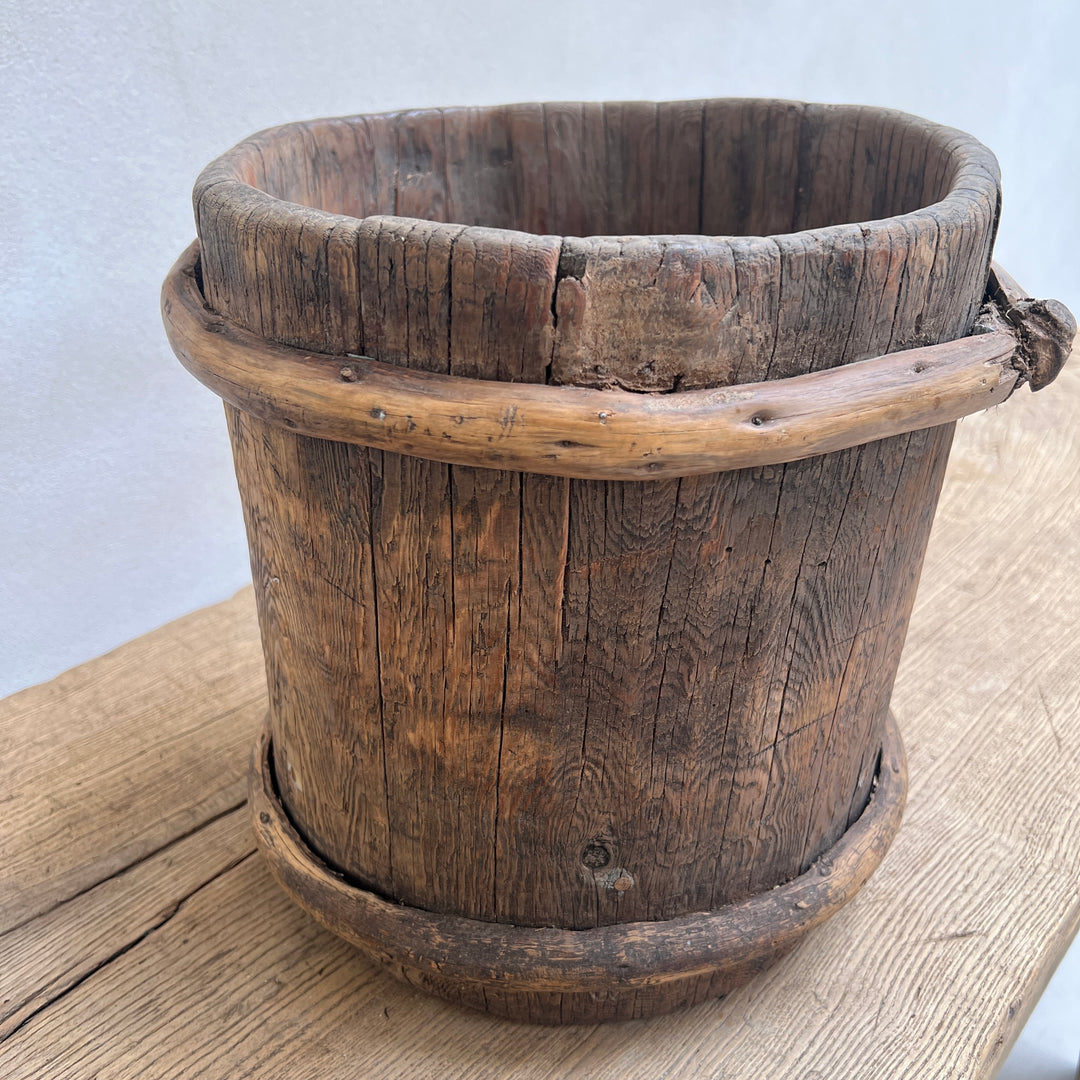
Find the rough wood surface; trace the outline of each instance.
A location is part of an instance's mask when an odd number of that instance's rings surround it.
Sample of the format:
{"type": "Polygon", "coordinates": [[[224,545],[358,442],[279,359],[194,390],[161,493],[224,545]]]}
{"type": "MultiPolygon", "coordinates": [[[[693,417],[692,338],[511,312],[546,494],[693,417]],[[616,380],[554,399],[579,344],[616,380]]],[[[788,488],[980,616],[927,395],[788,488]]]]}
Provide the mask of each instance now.
{"type": "MultiPolygon", "coordinates": [[[[373,236],[407,236],[415,257],[429,247],[450,257],[463,226],[497,226],[496,249],[511,268],[547,279],[553,300],[541,317],[552,337],[543,361],[550,382],[656,391],[722,385],[792,374],[952,338],[969,328],[981,298],[999,200],[997,163],[983,145],[961,132],[889,110],[780,101],[715,100],[665,103],[574,103],[418,111],[287,125],[252,136],[206,168],[195,185],[194,200],[211,307],[254,333],[303,348],[357,352],[416,367],[410,353],[364,337],[360,322],[377,323],[364,283],[401,271],[400,297],[439,284],[400,268],[391,246],[372,247],[373,236]],[[536,265],[528,234],[543,235],[558,255],[555,265],[536,265]],[[815,334],[805,334],[807,303],[815,310],[815,334]],[[354,335],[347,350],[335,343],[343,333],[354,335]]],[[[421,305],[414,310],[433,329],[439,313],[421,305]]]]}
{"type": "Polygon", "coordinates": [[[1004,269],[993,262],[987,293],[1000,311],[1003,323],[1017,329],[1023,364],[1018,365],[1029,381],[1033,391],[1038,391],[1054,381],[1070,354],[1077,327],[1073,314],[1059,301],[1032,299],[1004,269]]]}
{"type": "Polygon", "coordinates": [[[265,692],[260,650],[250,635],[250,611],[242,600],[200,613],[9,700],[0,725],[0,789],[3,793],[5,845],[0,863],[0,933],[47,912],[125,868],[166,848],[209,818],[242,805],[247,774],[243,762],[251,741],[239,728],[246,723],[252,731],[261,717],[265,692]],[[83,781],[86,761],[98,761],[102,770],[93,784],[83,781]],[[171,763],[166,771],[154,769],[166,755],[171,763]],[[69,790],[77,798],[63,799],[57,789],[69,790]],[[201,699],[200,709],[190,709],[193,696],[201,699]]]}
{"type": "MultiPolygon", "coordinates": [[[[192,373],[236,408],[300,434],[377,448],[448,463],[590,479],[668,478],[792,461],[947,422],[1002,402],[1030,365],[1018,348],[1018,334],[1041,325],[1017,319],[1017,330],[994,312],[999,330],[783,379],[728,388],[655,395],[549,386],[517,385],[510,400],[504,382],[472,378],[478,360],[488,354],[490,372],[518,378],[521,372],[504,370],[514,352],[476,319],[467,338],[459,300],[455,331],[467,345],[457,351],[470,357],[469,377],[409,371],[358,356],[315,354],[266,342],[208,309],[197,283],[197,245],[180,258],[162,289],[162,309],[173,350],[192,373]]],[[[1071,341],[1075,326],[1066,310],[1058,322],[1071,341]]]]}
{"type": "MultiPolygon", "coordinates": [[[[231,407],[228,412],[268,664],[275,771],[282,801],[304,839],[332,866],[387,899],[450,917],[570,930],[669,920],[734,904],[793,880],[824,855],[868,805],[893,681],[953,429],[947,422],[812,458],[672,480],[580,480],[478,468],[314,438],[231,407]]],[[[264,339],[315,353],[352,354],[419,372],[502,382],[501,424],[521,426],[513,404],[520,384],[563,383],[679,396],[694,389],[822,374],[825,368],[966,335],[982,302],[998,208],[997,163],[973,138],[892,111],[764,101],[561,105],[551,126],[544,106],[420,112],[288,126],[256,135],[207,168],[194,189],[204,295],[211,308],[264,339]],[[697,184],[679,183],[669,169],[696,160],[697,184]],[[561,235],[573,199],[584,237],[561,235]],[[696,237],[671,234],[696,212],[696,237]],[[362,219],[336,212],[364,202],[362,219]]],[[[984,398],[1011,385],[991,372],[1005,338],[965,344],[990,361],[973,390],[984,398]]],[[[557,1013],[563,1021],[596,1017],[566,997],[557,1013]]],[[[758,408],[735,426],[772,429],[772,417],[758,408]]]]}
{"type": "Polygon", "coordinates": [[[586,930],[538,928],[439,914],[391,901],[345,880],[311,852],[288,817],[276,790],[269,721],[264,725],[254,751],[249,786],[250,815],[259,845],[279,885],[322,924],[356,945],[411,984],[476,1008],[536,1024],[635,1019],[690,1005],[730,992],[792,949],[805,934],[834,914],[856,894],[880,863],[900,824],[907,787],[906,764],[894,717],[886,719],[874,791],[865,809],[835,844],[797,878],[732,905],[666,920],[619,922],[586,930]]]}
{"type": "Polygon", "coordinates": [[[198,828],[40,915],[0,935],[0,968],[3,972],[3,1002],[0,1008],[0,1038],[10,1035],[30,1019],[165,922],[203,886],[253,854],[248,815],[238,808],[201,823],[198,828]]]}
{"type": "Polygon", "coordinates": [[[36,949],[13,949],[17,966],[0,965],[0,997],[38,1010],[0,1043],[0,1074],[19,1080],[86,1077],[339,1077],[542,1078],[590,1076],[602,1080],[725,1077],[859,1080],[992,1077],[1080,922],[1080,817],[1075,792],[1080,759],[1080,706],[1074,688],[1080,660],[1080,616],[1075,569],[1080,556],[1080,365],[1074,363],[1047,391],[960,424],[893,702],[907,744],[912,784],[904,826],[879,872],[855,900],[787,959],[726,999],[656,1020],[599,1028],[529,1029],[454,1008],[389,979],[345,943],[316,926],[278,888],[260,859],[248,858],[206,880],[242,854],[233,830],[193,784],[213,766],[238,780],[263,709],[261,661],[251,593],[199,613],[0,704],[7,800],[0,824],[0,857],[6,867],[86,867],[74,892],[105,885],[111,917],[103,926],[45,911],[64,899],[47,873],[21,877],[19,899],[6,913],[36,949]],[[183,833],[184,868],[170,879],[165,851],[148,877],[119,870],[183,833]],[[195,747],[203,747],[180,826],[171,786],[195,747]],[[58,821],[67,822],[45,860],[41,848],[58,821]],[[12,784],[22,768],[32,771],[34,784],[12,784]],[[156,919],[144,915],[167,892],[156,919]],[[147,797],[132,803],[132,784],[147,797]]]}

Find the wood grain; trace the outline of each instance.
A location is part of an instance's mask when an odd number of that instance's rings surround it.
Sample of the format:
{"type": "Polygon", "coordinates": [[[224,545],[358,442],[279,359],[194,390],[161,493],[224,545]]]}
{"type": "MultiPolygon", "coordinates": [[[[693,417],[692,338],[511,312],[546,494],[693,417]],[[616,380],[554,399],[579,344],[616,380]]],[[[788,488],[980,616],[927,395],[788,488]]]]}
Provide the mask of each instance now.
{"type": "MultiPolygon", "coordinates": [[[[261,419],[315,438],[348,442],[449,463],[582,478],[627,480],[692,475],[793,461],[952,421],[1006,400],[1027,364],[1019,350],[1018,333],[1002,321],[994,332],[769,382],[656,396],[620,391],[517,385],[509,402],[505,383],[473,377],[483,357],[491,373],[512,381],[540,382],[543,372],[521,373],[512,343],[498,340],[490,313],[467,331],[460,291],[454,302],[456,355],[472,357],[454,364],[465,376],[402,371],[383,362],[353,355],[326,356],[274,346],[208,311],[197,285],[197,249],[188,249],[164,284],[162,304],[171,344],[186,368],[233,406],[261,419]]],[[[457,266],[472,254],[478,239],[470,229],[456,240],[457,266]]],[[[542,340],[532,347],[533,358],[546,355],[542,340]]],[[[393,324],[384,311],[379,331],[393,324]]]]}
{"type": "MultiPolygon", "coordinates": [[[[571,933],[689,917],[771,894],[823,858],[867,808],[886,729],[888,702],[956,416],[1009,392],[1014,336],[1005,332],[859,368],[857,361],[965,336],[981,306],[998,206],[997,163],[971,137],[893,112],[781,102],[724,101],[682,104],[620,103],[425,111],[288,126],[259,134],[213,163],[195,184],[196,217],[209,254],[181,281],[207,353],[229,354],[231,326],[299,351],[274,375],[275,391],[301,374],[296,418],[265,409],[270,369],[251,353],[247,395],[228,410],[268,663],[275,772],[282,802],[311,849],[369,893],[444,917],[571,933]],[[309,422],[323,415],[352,424],[360,404],[359,449],[309,422]],[[576,411],[569,429],[541,405],[553,395],[576,411]],[[671,177],[667,153],[698,172],[690,185],[671,177]],[[454,402],[420,409],[403,385],[454,402]],[[360,203],[383,209],[356,220],[337,211],[360,203]],[[349,195],[347,126],[357,134],[349,195]],[[395,436],[366,446],[372,423],[395,436]],[[366,398],[378,376],[393,399],[366,398]],[[564,211],[587,235],[565,236],[564,211]],[[207,321],[196,286],[221,319],[207,321]],[[457,446],[423,454],[419,440],[457,446]]],[[[508,993],[493,972],[480,1003],[511,1016],[566,1021],[627,1016],[616,951],[610,954],[611,993],[571,988],[555,1006],[508,993]]],[[[703,974],[691,990],[672,981],[634,999],[629,1015],[661,1011],[730,987],[703,974]]],[[[476,1004],[475,988],[428,971],[423,985],[476,1004]]],[[[238,382],[225,355],[223,383],[238,382]]]]}
{"type": "Polygon", "coordinates": [[[423,228],[446,248],[463,225],[497,226],[508,251],[515,231],[561,237],[550,377],[564,384],[660,391],[757,381],[780,355],[787,375],[953,338],[968,331],[981,299],[999,201],[998,163],[983,145],[961,132],[887,109],[737,99],[671,103],[573,103],[417,111],[287,125],[250,137],[206,168],[194,187],[195,218],[206,249],[206,295],[213,309],[257,335],[325,351],[334,310],[360,311],[363,285],[327,273],[329,238],[347,247],[367,229],[353,213],[411,218],[395,228],[423,228]],[[806,303],[813,304],[827,354],[799,337],[806,303]],[[260,304],[260,294],[291,279],[293,298],[260,304]],[[354,131],[351,160],[343,126],[354,131]]]}
{"type": "Polygon", "coordinates": [[[0,1008],[0,1040],[8,1036],[161,925],[205,885],[255,853],[246,813],[236,808],[215,817],[147,857],[0,936],[0,969],[3,973],[3,1002],[0,1008]]]}
{"type": "Polygon", "coordinates": [[[1021,356],[1018,365],[1034,391],[1040,390],[1054,381],[1070,354],[1077,327],[1074,315],[1057,300],[1038,300],[1030,297],[1001,266],[993,262],[988,286],[988,295],[994,303],[1001,324],[1017,328],[1021,356]]]}
{"type": "MultiPolygon", "coordinates": [[[[0,1072],[19,1080],[85,1077],[353,1077],[529,1078],[776,1077],[862,1080],[953,1075],[978,1080],[993,1076],[1080,922],[1080,834],[1074,783],[1080,763],[1080,708],[1074,686],[1080,659],[1080,607],[1073,568],[1080,557],[1080,437],[1072,420],[1080,400],[1080,368],[1074,362],[1045,393],[963,421],[957,436],[893,700],[911,758],[912,785],[904,825],[881,869],[855,900],[788,958],[731,996],[672,1016],[608,1027],[526,1028],[455,1008],[387,978],[350,946],[317,926],[279,890],[261,860],[248,858],[206,884],[140,940],[119,932],[87,978],[0,1043],[0,1072]]],[[[166,791],[191,728],[210,746],[247,746],[258,720],[247,689],[262,679],[251,592],[233,601],[208,609],[2,704],[5,720],[44,707],[5,747],[4,761],[19,764],[35,736],[61,747],[72,730],[140,727],[147,749],[132,762],[132,776],[143,789],[166,791]],[[217,662],[190,665],[202,646],[217,662]],[[180,707],[168,706],[183,679],[180,707]]],[[[41,771],[37,790],[13,788],[0,829],[6,866],[33,855],[41,835],[27,826],[51,813],[71,816],[64,850],[103,867],[109,841],[99,819],[121,783],[109,741],[82,743],[78,773],[41,771]]],[[[103,938],[79,919],[42,923],[66,939],[41,935],[38,953],[20,953],[25,970],[48,983],[50,947],[69,958],[102,956],[103,938]]],[[[220,831],[200,830],[190,866],[226,865],[235,854],[224,821],[220,831]]],[[[167,798],[112,817],[111,831],[158,830],[173,812],[167,798]]],[[[142,901],[131,875],[111,895],[110,935],[142,901]]],[[[24,898],[28,917],[39,905],[32,889],[24,898]]]]}
{"type": "Polygon", "coordinates": [[[0,933],[45,913],[173,843],[214,816],[243,803],[249,737],[265,707],[265,687],[247,592],[222,606],[193,615],[47,683],[12,696],[0,705],[0,784],[6,804],[0,841],[0,933]],[[101,761],[93,784],[84,781],[87,760],[101,761]],[[153,767],[168,756],[170,768],[158,774],[153,767]],[[192,697],[199,697],[200,709],[191,710],[192,697]]]}
{"type": "Polygon", "coordinates": [[[523,927],[487,920],[441,915],[389,900],[348,882],[311,852],[289,820],[276,789],[269,723],[265,724],[254,749],[249,786],[250,814],[259,845],[281,887],[322,924],[357,945],[407,981],[481,1010],[540,1023],[641,1018],[679,1002],[683,1007],[732,990],[788,952],[809,931],[826,920],[851,899],[878,866],[899,826],[906,794],[906,764],[895,720],[888,716],[879,744],[881,760],[872,794],[857,821],[800,876],[739,903],[667,920],[614,922],[588,930],[523,927]]]}

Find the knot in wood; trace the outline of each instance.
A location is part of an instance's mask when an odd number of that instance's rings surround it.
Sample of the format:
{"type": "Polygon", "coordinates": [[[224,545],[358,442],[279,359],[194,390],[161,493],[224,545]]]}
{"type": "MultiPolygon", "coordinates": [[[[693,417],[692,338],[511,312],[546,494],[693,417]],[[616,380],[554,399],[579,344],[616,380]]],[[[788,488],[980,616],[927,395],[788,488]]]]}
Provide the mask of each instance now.
{"type": "Polygon", "coordinates": [[[611,854],[608,848],[600,843],[594,842],[587,844],[582,853],[581,860],[586,867],[594,870],[601,869],[609,864],[611,860],[611,854]]]}

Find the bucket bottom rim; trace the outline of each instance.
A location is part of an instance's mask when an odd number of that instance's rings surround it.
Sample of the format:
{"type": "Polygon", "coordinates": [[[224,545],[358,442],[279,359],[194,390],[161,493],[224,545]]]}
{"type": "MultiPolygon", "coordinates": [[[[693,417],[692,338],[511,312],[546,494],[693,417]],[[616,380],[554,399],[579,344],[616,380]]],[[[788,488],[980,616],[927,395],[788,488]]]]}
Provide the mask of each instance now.
{"type": "Polygon", "coordinates": [[[362,949],[400,979],[459,1004],[519,1020],[547,1023],[590,1022],[655,1015],[730,992],[791,950],[807,932],[827,919],[854,896],[879,865],[900,825],[907,791],[907,763],[897,724],[890,711],[884,726],[879,768],[871,798],[862,814],[806,872],[782,885],[718,909],[660,921],[623,923],[582,930],[524,927],[437,913],[391,901],[344,878],[315,854],[296,831],[278,795],[273,775],[270,721],[268,715],[253,749],[249,778],[249,802],[257,843],[275,879],[288,895],[327,929],[362,949]]]}

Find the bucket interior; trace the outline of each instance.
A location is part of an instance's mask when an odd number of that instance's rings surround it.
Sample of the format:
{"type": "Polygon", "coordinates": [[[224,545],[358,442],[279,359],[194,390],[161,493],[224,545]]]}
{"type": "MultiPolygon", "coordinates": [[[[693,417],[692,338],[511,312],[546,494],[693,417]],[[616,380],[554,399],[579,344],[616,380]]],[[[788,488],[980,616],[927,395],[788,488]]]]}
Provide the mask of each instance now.
{"type": "Polygon", "coordinates": [[[859,106],[813,105],[783,101],[730,99],[705,102],[637,103],[576,103],[433,110],[316,121],[277,128],[242,144],[232,162],[243,181],[282,200],[349,216],[400,215],[450,223],[573,236],[638,234],[771,235],[902,215],[942,200],[956,185],[964,159],[951,130],[898,112],[859,106]]]}

